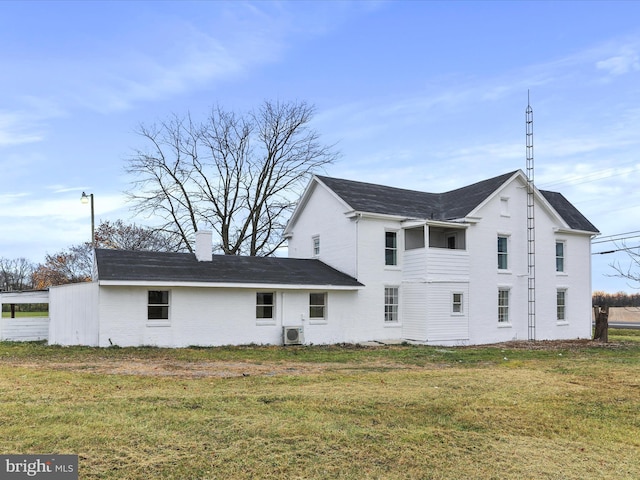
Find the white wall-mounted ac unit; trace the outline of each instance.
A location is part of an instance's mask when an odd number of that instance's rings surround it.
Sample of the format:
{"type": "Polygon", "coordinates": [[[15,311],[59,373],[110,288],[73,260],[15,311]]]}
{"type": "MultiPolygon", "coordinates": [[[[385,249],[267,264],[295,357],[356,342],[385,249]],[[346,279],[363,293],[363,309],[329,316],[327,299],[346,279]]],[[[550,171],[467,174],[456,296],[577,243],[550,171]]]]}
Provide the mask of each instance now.
{"type": "Polygon", "coordinates": [[[302,326],[284,326],[283,329],[284,345],[300,345],[304,344],[304,331],[302,326]]]}

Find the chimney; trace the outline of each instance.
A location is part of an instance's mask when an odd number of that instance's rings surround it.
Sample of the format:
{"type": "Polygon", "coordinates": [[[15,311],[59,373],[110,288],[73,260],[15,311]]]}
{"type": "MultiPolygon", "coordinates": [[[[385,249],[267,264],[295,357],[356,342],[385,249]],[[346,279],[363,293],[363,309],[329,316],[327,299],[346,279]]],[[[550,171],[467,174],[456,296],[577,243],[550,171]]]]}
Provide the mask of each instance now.
{"type": "Polygon", "coordinates": [[[212,231],[208,230],[200,230],[196,232],[195,253],[197,261],[212,261],[212,231]]]}

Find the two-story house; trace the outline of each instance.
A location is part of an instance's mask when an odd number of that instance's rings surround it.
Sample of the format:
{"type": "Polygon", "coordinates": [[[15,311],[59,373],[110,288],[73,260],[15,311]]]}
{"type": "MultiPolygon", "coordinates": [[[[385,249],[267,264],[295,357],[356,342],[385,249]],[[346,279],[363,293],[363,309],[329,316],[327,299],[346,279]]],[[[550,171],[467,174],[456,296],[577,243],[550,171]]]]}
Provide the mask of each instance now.
{"type": "Polygon", "coordinates": [[[402,339],[437,344],[479,344],[521,339],[556,339],[589,338],[591,334],[591,292],[590,239],[599,232],[580,212],[559,193],[533,190],[533,214],[528,209],[528,182],[523,172],[518,170],[446,193],[428,193],[320,176],[313,177],[286,229],[290,258],[315,258],[354,277],[365,286],[356,295],[352,323],[349,328],[358,339],[402,339]]]}

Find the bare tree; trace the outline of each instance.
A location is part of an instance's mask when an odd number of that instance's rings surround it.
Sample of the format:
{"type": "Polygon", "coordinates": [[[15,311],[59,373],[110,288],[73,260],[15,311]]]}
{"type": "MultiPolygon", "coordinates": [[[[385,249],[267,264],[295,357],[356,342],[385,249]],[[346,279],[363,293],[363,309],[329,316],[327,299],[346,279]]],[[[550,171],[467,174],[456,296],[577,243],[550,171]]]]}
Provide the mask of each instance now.
{"type": "Polygon", "coordinates": [[[25,258],[10,259],[0,258],[0,290],[25,290],[33,288],[31,280],[31,276],[35,268],[35,266],[25,258]]]}
{"type": "Polygon", "coordinates": [[[134,177],[129,195],[139,211],[162,219],[160,230],[178,235],[182,247],[192,252],[194,233],[202,226],[213,229],[219,239],[218,250],[226,254],[271,255],[283,244],[282,232],[302,188],[314,172],[335,160],[338,154],[319,142],[319,134],[309,126],[315,109],[304,102],[282,103],[267,102],[255,110],[241,116],[215,106],[206,121],[196,124],[190,116],[180,117],[174,115],[166,121],[149,127],[141,125],[138,132],[149,144],[148,150],[137,150],[128,161],[126,171],[134,177]]]}
{"type": "Polygon", "coordinates": [[[126,250],[142,250],[146,251],[171,252],[179,251],[180,238],[174,235],[164,233],[148,227],[139,226],[134,224],[126,224],[121,220],[117,220],[113,222],[107,221],[103,221],[95,231],[95,238],[96,248],[100,248],[126,250]]]}
{"type": "Polygon", "coordinates": [[[626,253],[627,253],[629,260],[628,264],[624,266],[619,262],[615,262],[609,265],[617,272],[611,276],[623,278],[628,280],[633,288],[640,288],[640,247],[629,247],[623,242],[619,244],[616,244],[617,249],[626,253]]]}
{"type": "Polygon", "coordinates": [[[47,254],[44,263],[39,265],[35,270],[32,276],[35,288],[42,289],[47,288],[51,286],[91,281],[92,276],[92,247],[90,243],[71,246],[68,250],[64,250],[53,254],[47,254]]]}

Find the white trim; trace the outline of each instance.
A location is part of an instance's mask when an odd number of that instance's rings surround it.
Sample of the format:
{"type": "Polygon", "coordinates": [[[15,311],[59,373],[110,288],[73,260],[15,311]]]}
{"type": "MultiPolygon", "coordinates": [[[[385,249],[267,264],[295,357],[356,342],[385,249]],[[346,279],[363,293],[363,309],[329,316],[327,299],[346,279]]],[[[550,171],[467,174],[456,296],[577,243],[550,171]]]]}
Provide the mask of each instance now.
{"type": "Polygon", "coordinates": [[[465,316],[466,312],[465,313],[464,302],[465,298],[464,297],[464,292],[460,291],[456,291],[452,290],[451,292],[450,315],[454,317],[465,316]],[[454,305],[458,305],[454,301],[454,295],[460,295],[460,311],[454,311],[454,305]]]}
{"type": "Polygon", "coordinates": [[[155,281],[148,281],[140,280],[132,281],[110,280],[101,280],[97,282],[101,286],[130,286],[153,287],[188,287],[211,288],[232,288],[247,289],[296,290],[335,290],[344,291],[361,290],[364,286],[319,285],[307,285],[251,283],[232,283],[196,282],[155,281]]]}

